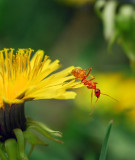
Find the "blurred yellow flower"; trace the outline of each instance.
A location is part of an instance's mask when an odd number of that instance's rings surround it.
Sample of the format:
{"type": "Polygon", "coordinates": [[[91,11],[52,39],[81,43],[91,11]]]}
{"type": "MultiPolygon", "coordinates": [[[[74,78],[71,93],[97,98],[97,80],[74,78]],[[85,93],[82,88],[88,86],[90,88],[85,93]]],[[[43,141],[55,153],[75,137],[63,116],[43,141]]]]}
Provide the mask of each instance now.
{"type": "Polygon", "coordinates": [[[95,2],[97,0],[58,0],[59,2],[64,3],[68,5],[72,5],[79,6],[86,4],[86,3],[95,2]]]}
{"type": "MultiPolygon", "coordinates": [[[[98,88],[101,90],[101,93],[107,94],[114,98],[118,100],[119,102],[114,101],[112,98],[106,96],[101,94],[101,95],[96,105],[96,111],[103,114],[106,113],[110,112],[111,113],[117,114],[125,111],[131,111],[129,112],[128,113],[128,115],[135,120],[135,110],[134,112],[135,106],[135,100],[134,96],[135,86],[135,79],[131,77],[129,78],[125,77],[122,73],[112,73],[108,74],[100,73],[101,74],[96,74],[96,78],[95,81],[98,82],[97,87],[98,88]]],[[[78,95],[76,99],[76,102],[78,106],[82,109],[90,111],[92,107],[91,102],[91,90],[85,87],[78,90],[78,95]]],[[[93,100],[93,105],[94,105],[96,98],[94,95],[93,100]]]]}
{"type": "Polygon", "coordinates": [[[18,50],[14,55],[13,53],[14,49],[10,48],[12,49],[5,49],[0,51],[0,108],[4,107],[4,102],[9,103],[7,104],[18,103],[23,103],[23,102],[28,100],[47,99],[70,99],[75,98],[76,93],[72,91],[68,91],[66,90],[72,88],[73,85],[74,87],[74,81],[71,81],[75,77],[71,75],[69,75],[73,69],[74,67],[72,66],[66,69],[56,73],[52,73],[55,71],[60,68],[59,61],[60,60],[56,60],[52,63],[48,56],[44,56],[44,52],[42,50],[38,50],[33,56],[31,59],[31,53],[34,51],[31,49],[18,49],[18,50]],[[63,85],[64,81],[69,81],[70,79],[70,82],[63,85]]]}

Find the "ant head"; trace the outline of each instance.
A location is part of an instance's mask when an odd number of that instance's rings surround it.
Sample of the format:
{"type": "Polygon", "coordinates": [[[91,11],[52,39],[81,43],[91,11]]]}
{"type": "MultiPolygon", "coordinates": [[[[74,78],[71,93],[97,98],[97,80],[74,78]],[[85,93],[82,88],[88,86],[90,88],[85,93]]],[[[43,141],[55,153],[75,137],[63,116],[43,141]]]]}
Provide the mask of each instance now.
{"type": "Polygon", "coordinates": [[[95,91],[95,95],[98,99],[99,98],[101,93],[100,94],[100,89],[96,88],[95,91]]]}

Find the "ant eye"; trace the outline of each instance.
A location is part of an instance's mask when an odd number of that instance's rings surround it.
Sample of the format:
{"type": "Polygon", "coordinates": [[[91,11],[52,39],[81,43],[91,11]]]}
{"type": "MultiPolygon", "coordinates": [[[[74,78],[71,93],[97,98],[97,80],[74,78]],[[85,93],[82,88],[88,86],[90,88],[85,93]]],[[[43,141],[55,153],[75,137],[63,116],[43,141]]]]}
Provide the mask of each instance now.
{"type": "Polygon", "coordinates": [[[101,91],[98,89],[96,89],[96,93],[99,93],[101,91]]]}

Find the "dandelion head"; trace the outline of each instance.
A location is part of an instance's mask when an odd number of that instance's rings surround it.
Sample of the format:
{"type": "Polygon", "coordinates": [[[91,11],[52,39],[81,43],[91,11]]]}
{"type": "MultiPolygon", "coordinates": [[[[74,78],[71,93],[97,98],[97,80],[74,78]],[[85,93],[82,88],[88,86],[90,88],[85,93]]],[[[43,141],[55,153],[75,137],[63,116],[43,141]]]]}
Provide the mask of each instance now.
{"type": "Polygon", "coordinates": [[[46,55],[44,55],[44,51],[39,50],[34,54],[34,50],[30,49],[19,49],[15,52],[13,48],[0,50],[0,130],[1,135],[7,138],[12,135],[11,133],[12,129],[16,128],[20,128],[25,131],[25,127],[24,104],[25,101],[43,99],[71,99],[75,98],[76,93],[70,90],[76,84],[73,75],[71,75],[71,71],[74,69],[74,65],[70,67],[58,72],[54,72],[60,68],[59,59],[52,62],[50,58],[46,55]]]}

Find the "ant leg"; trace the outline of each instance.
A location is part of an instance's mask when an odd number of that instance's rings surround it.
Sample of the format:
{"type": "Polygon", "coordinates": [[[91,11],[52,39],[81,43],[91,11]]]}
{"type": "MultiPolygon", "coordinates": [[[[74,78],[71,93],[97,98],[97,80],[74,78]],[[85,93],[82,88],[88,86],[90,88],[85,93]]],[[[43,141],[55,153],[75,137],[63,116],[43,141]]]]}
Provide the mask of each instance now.
{"type": "Polygon", "coordinates": [[[92,69],[93,68],[89,68],[84,70],[85,71],[89,70],[85,78],[86,79],[89,75],[92,69]]]}
{"type": "Polygon", "coordinates": [[[91,81],[95,79],[95,77],[93,75],[92,78],[89,80],[91,81]]]}
{"type": "MultiPolygon", "coordinates": [[[[81,82],[72,86],[73,87],[77,86],[78,85],[83,83],[82,80],[81,82]]],[[[71,81],[78,79],[79,78],[76,78],[71,81]]]]}
{"type": "Polygon", "coordinates": [[[91,92],[91,105],[92,105],[93,93],[93,89],[91,92]]]}
{"type": "Polygon", "coordinates": [[[98,97],[97,99],[94,106],[93,107],[90,113],[89,112],[90,117],[93,113],[95,109],[97,101],[98,101],[98,97]]]}
{"type": "MultiPolygon", "coordinates": [[[[68,82],[66,82],[62,84],[62,86],[70,82],[72,82],[70,81],[68,82]]],[[[75,78],[71,81],[73,81],[77,79],[78,78],[75,78]]]]}
{"type": "Polygon", "coordinates": [[[72,86],[73,87],[77,86],[78,85],[83,83],[81,81],[80,83],[72,86]]]}
{"type": "MultiPolygon", "coordinates": [[[[89,76],[90,72],[91,72],[92,68],[89,68],[84,70],[85,71],[89,70],[86,76],[85,75],[85,79],[89,76]]],[[[92,78],[92,79],[89,80],[91,81],[95,79],[95,76],[90,75],[92,78]]]]}

